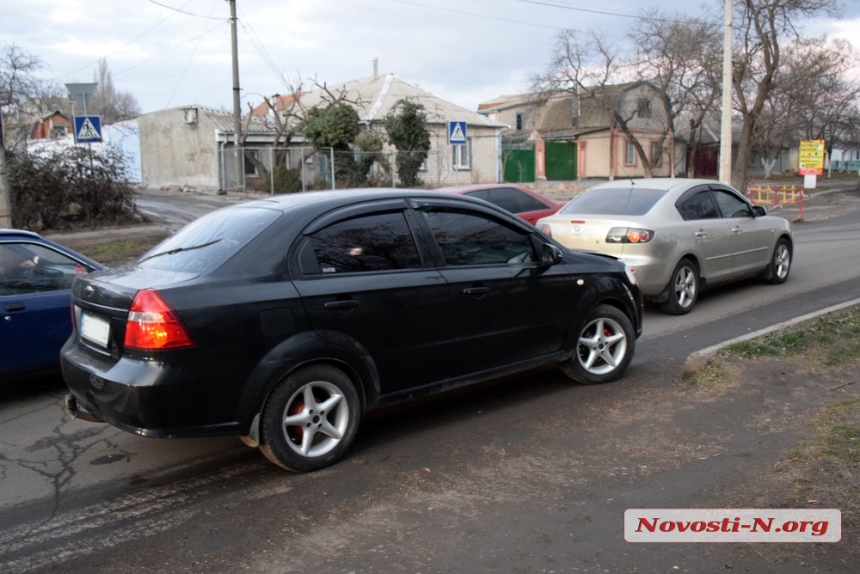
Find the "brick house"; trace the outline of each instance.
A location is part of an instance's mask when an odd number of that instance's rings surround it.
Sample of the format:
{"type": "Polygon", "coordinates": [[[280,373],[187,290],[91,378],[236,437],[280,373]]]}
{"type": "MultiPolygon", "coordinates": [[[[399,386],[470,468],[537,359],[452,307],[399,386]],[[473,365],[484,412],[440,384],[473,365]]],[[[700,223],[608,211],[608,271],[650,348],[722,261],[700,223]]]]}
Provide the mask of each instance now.
{"type": "Polygon", "coordinates": [[[684,174],[685,167],[684,144],[675,137],[672,130],[666,130],[667,121],[664,109],[656,92],[643,82],[595,88],[586,98],[567,93],[542,98],[536,94],[505,96],[480,104],[478,112],[510,127],[504,132],[503,157],[506,181],[553,181],[592,178],[641,177],[647,172],[633,140],[625,135],[612,111],[617,109],[652,164],[652,175],[656,177],[684,174]],[[532,180],[522,178],[531,174],[532,180]],[[533,169],[527,164],[533,160],[533,169]]]}
{"type": "Polygon", "coordinates": [[[30,133],[30,140],[53,139],[61,138],[73,132],[73,125],[71,120],[66,115],[59,111],[55,111],[40,118],[33,126],[30,133]]]}

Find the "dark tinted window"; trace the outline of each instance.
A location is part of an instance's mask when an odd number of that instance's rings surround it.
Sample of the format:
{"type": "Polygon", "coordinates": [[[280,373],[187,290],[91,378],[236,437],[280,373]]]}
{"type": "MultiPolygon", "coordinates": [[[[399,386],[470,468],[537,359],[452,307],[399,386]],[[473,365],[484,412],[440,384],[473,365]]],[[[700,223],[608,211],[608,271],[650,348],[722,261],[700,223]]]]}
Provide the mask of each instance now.
{"type": "Polygon", "coordinates": [[[31,293],[38,293],[69,289],[73,279],[77,274],[89,272],[90,268],[63,254],[45,246],[33,243],[22,242],[0,244],[0,295],[19,295],[31,293]]]}
{"type": "Polygon", "coordinates": [[[480,190],[465,194],[474,197],[478,197],[487,201],[512,213],[520,213],[543,210],[548,208],[548,206],[531,196],[519,190],[511,188],[494,188],[496,189],[480,190]]]}
{"type": "Polygon", "coordinates": [[[528,234],[518,229],[505,226],[494,220],[478,214],[444,209],[428,209],[422,212],[430,228],[432,235],[440,249],[447,265],[454,266],[522,263],[535,261],[534,250],[528,234]]]}
{"type": "Polygon", "coordinates": [[[421,261],[413,236],[402,212],[372,214],[353,218],[336,223],[313,234],[309,240],[317,260],[319,271],[324,274],[348,272],[361,272],[421,268],[421,261]]]}
{"type": "Polygon", "coordinates": [[[247,208],[214,211],[194,221],[144,255],[139,262],[140,267],[184,272],[206,273],[216,269],[256,237],[279,217],[280,212],[261,208],[247,208]]]}
{"type": "Polygon", "coordinates": [[[714,196],[716,200],[723,217],[727,218],[744,217],[752,217],[753,215],[749,204],[734,194],[727,191],[719,190],[714,190],[714,196]]]}
{"type": "Polygon", "coordinates": [[[712,219],[719,218],[720,216],[708,190],[704,190],[684,198],[681,202],[677,204],[677,209],[684,220],[712,219]]]}
{"type": "Polygon", "coordinates": [[[662,190],[634,187],[619,188],[597,189],[587,191],[573,199],[560,212],[564,214],[594,214],[638,216],[647,213],[661,197],[665,196],[666,190],[662,190]]]}

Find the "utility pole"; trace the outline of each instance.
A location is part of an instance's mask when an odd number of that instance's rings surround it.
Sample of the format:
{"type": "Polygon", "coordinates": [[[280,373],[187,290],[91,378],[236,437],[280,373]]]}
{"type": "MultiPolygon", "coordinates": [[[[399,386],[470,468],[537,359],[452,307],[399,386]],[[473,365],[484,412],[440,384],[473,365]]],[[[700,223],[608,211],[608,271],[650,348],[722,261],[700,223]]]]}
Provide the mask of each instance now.
{"type": "Polygon", "coordinates": [[[233,118],[234,140],[234,150],[236,161],[236,171],[237,185],[244,190],[244,165],[243,150],[240,149],[241,129],[241,115],[240,92],[238,57],[237,29],[236,0],[229,0],[231,16],[230,18],[231,28],[232,56],[233,92],[233,118]]]}
{"type": "Polygon", "coordinates": [[[6,159],[4,125],[2,111],[2,107],[0,107],[0,228],[4,227],[8,228],[12,228],[12,216],[8,177],[8,172],[6,159]]]}
{"type": "Polygon", "coordinates": [[[720,182],[730,185],[732,180],[732,122],[731,118],[732,92],[732,0],[725,0],[725,21],[723,63],[722,92],[721,139],[720,154],[720,182]]]}

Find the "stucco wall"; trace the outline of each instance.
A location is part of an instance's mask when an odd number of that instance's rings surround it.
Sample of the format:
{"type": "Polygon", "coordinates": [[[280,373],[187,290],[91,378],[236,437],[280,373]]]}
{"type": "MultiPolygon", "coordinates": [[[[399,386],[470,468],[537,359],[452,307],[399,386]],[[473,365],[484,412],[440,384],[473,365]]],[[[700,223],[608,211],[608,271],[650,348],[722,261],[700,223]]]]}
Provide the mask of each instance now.
{"type": "Polygon", "coordinates": [[[217,189],[219,185],[219,164],[216,137],[217,126],[201,109],[196,123],[187,123],[184,110],[179,108],[144,114],[138,118],[140,134],[141,166],[142,184],[155,187],[184,185],[217,189]]]}
{"type": "Polygon", "coordinates": [[[447,126],[431,125],[431,148],[427,161],[427,170],[419,173],[427,186],[434,187],[480,183],[495,183],[499,181],[500,157],[499,141],[494,128],[483,128],[471,125],[467,127],[467,136],[471,141],[472,152],[470,168],[456,171],[452,169],[453,159],[453,151],[447,140],[447,126]]]}

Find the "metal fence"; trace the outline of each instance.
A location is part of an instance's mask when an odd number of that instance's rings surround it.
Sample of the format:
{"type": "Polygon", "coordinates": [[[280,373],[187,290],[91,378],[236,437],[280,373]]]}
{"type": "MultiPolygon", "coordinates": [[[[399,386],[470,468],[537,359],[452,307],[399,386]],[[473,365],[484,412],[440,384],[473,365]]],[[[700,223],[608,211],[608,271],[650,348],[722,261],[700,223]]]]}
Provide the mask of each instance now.
{"type": "MultiPolygon", "coordinates": [[[[329,148],[295,147],[283,148],[247,146],[243,148],[224,147],[220,150],[219,179],[221,190],[239,189],[274,194],[353,187],[395,187],[400,184],[397,170],[398,152],[394,150],[368,152],[359,150],[339,151],[329,148]],[[243,170],[237,175],[237,153],[241,153],[243,170]]],[[[432,149],[418,172],[418,177],[428,186],[474,183],[479,170],[457,168],[445,150],[432,149]]]]}

